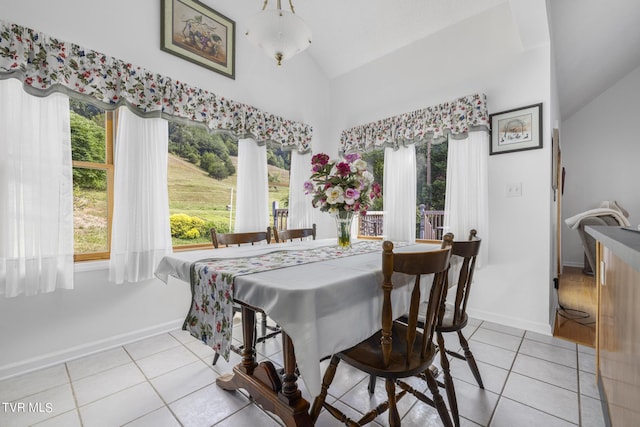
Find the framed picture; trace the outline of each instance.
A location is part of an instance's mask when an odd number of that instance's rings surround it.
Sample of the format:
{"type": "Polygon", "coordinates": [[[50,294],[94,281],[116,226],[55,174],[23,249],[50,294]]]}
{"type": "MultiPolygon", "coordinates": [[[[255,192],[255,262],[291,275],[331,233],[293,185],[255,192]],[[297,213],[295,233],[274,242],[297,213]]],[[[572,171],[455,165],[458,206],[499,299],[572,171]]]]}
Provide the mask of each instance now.
{"type": "Polygon", "coordinates": [[[165,51],[229,77],[235,80],[235,22],[196,0],[162,0],[161,9],[161,49],[165,51]]]}
{"type": "Polygon", "coordinates": [[[491,133],[490,155],[542,148],[542,115],[542,103],[537,104],[493,114],[490,115],[491,133]]]}

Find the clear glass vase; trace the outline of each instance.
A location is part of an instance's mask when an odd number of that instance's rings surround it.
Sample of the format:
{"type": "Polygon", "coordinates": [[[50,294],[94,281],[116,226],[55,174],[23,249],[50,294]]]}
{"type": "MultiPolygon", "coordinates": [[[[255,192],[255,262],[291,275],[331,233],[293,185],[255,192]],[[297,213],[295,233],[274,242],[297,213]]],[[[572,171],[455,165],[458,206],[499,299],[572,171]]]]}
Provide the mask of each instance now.
{"type": "Polygon", "coordinates": [[[335,217],[336,221],[338,246],[342,248],[347,249],[351,247],[351,232],[353,216],[353,211],[339,211],[335,217]]]}

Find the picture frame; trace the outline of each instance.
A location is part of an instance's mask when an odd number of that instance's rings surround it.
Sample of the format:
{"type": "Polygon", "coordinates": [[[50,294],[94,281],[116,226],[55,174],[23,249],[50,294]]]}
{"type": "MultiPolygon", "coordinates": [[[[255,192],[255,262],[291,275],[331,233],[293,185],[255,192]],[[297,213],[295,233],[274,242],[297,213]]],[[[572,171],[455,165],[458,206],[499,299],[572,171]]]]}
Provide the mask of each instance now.
{"type": "Polygon", "coordinates": [[[491,134],[490,155],[501,154],[542,148],[542,103],[531,105],[501,112],[490,115],[491,134]]]}
{"type": "Polygon", "coordinates": [[[221,74],[235,80],[235,21],[225,16],[196,0],[161,0],[161,50],[221,74]]]}

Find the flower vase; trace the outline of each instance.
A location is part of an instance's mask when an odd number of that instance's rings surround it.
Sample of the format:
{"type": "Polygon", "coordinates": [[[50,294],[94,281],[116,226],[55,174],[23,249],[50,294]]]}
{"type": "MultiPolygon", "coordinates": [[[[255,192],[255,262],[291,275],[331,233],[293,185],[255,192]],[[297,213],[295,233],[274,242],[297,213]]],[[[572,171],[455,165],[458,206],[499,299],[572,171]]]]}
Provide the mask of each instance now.
{"type": "Polygon", "coordinates": [[[339,211],[337,215],[335,216],[336,220],[337,232],[338,246],[345,249],[349,249],[351,246],[351,232],[353,216],[353,211],[339,211]]]}

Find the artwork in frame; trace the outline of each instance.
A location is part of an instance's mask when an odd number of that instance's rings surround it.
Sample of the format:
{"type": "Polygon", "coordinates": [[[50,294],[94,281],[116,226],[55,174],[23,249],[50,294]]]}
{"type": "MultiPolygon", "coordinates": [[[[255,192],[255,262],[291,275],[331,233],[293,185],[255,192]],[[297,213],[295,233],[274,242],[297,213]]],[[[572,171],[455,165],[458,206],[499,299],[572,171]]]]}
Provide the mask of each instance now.
{"type": "Polygon", "coordinates": [[[196,0],[162,0],[161,9],[161,49],[165,51],[229,77],[235,80],[235,22],[196,0]]]}
{"type": "Polygon", "coordinates": [[[490,115],[491,133],[490,155],[542,148],[542,103],[532,105],[502,112],[490,115]]]}

